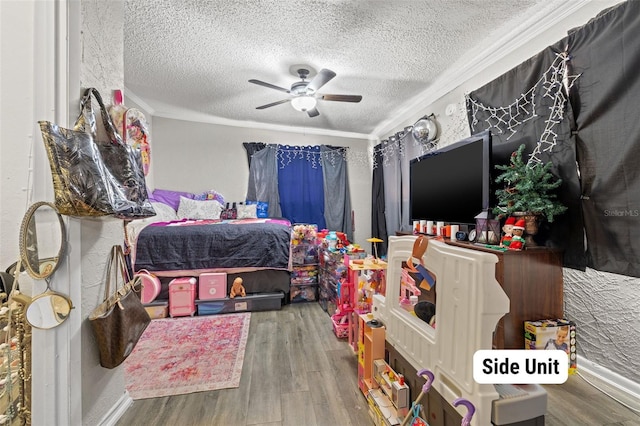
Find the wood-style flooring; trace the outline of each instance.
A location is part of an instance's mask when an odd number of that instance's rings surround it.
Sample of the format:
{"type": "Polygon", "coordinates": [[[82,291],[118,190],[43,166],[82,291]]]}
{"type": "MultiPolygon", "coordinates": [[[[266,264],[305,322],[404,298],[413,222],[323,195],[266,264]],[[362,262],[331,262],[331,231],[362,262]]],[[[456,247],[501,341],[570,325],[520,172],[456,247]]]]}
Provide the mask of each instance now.
{"type": "MultiPolygon", "coordinates": [[[[345,340],[337,339],[333,333],[330,318],[316,302],[288,305],[277,311],[253,312],[240,385],[238,388],[135,401],[118,422],[117,426],[172,425],[178,426],[203,425],[237,426],[250,425],[273,426],[327,426],[372,425],[366,401],[357,386],[357,358],[345,340]]],[[[565,384],[546,387],[548,394],[547,426],[599,425],[606,426],[623,426],[640,425],[640,416],[606,396],[588,384],[579,376],[571,376],[565,384]]]]}

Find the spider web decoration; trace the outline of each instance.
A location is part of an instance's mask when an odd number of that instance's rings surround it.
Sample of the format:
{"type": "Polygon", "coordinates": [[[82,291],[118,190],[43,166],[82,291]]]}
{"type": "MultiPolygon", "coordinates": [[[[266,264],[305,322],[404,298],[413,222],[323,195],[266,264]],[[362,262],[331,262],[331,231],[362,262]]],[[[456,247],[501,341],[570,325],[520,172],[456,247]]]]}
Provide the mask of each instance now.
{"type": "Polygon", "coordinates": [[[550,153],[557,144],[558,135],[554,129],[564,118],[569,90],[580,75],[569,75],[568,63],[570,58],[567,52],[557,53],[553,62],[534,85],[509,105],[500,107],[487,106],[475,100],[468,94],[464,95],[472,117],[471,129],[473,134],[479,131],[490,130],[497,134],[508,134],[506,141],[518,132],[518,128],[528,121],[538,117],[537,110],[541,104],[541,99],[548,98],[553,102],[549,108],[548,117],[544,120],[545,126],[526,165],[542,162],[539,156],[543,153],[550,153]],[[489,116],[484,120],[484,128],[478,117],[479,112],[489,116]]]}

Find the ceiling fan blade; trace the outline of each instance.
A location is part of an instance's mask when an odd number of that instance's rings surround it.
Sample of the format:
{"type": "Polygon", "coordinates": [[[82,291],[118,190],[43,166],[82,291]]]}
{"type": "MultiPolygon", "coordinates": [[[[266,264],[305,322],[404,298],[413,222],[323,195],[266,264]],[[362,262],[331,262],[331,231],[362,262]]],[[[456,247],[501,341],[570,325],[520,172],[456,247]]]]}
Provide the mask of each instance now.
{"type": "Polygon", "coordinates": [[[250,79],[249,82],[252,83],[277,90],[282,91],[286,93],[290,93],[290,90],[268,83],[258,80],[254,79],[250,79]]]}
{"type": "Polygon", "coordinates": [[[319,112],[315,107],[309,110],[307,110],[307,112],[309,117],[314,117],[319,116],[319,112]]]}
{"type": "Polygon", "coordinates": [[[307,90],[310,91],[315,92],[336,76],[336,73],[330,70],[326,69],[321,69],[317,74],[311,81],[307,86],[307,90]]]}
{"type": "Polygon", "coordinates": [[[362,96],[358,95],[343,95],[329,94],[327,95],[322,95],[320,99],[328,101],[351,102],[355,102],[356,103],[361,101],[362,100],[362,96]]]}
{"type": "Polygon", "coordinates": [[[255,108],[257,109],[264,109],[281,104],[285,103],[290,101],[290,99],[284,99],[282,100],[268,104],[263,105],[258,107],[255,108]]]}

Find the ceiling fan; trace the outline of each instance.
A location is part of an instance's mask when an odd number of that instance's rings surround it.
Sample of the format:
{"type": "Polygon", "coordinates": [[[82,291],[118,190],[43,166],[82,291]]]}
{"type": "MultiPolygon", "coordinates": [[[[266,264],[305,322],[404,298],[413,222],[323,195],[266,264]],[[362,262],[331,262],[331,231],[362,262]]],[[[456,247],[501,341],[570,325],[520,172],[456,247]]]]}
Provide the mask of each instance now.
{"type": "Polygon", "coordinates": [[[290,102],[295,110],[307,112],[310,117],[315,117],[319,115],[316,105],[318,99],[328,101],[351,102],[356,103],[362,101],[362,96],[356,95],[322,94],[316,92],[337,75],[336,73],[327,69],[321,69],[310,81],[306,81],[311,71],[305,68],[299,68],[297,73],[301,81],[294,82],[289,89],[281,87],[255,79],[250,79],[249,82],[252,83],[284,92],[293,95],[291,98],[285,99],[257,107],[256,109],[264,109],[284,103],[290,102]]]}

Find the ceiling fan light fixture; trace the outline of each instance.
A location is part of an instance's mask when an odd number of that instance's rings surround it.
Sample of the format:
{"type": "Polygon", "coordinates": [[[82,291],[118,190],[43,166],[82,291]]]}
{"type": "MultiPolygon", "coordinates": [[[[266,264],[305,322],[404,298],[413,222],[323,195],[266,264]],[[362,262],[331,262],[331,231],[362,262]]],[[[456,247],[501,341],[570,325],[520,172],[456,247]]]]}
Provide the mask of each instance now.
{"type": "Polygon", "coordinates": [[[301,95],[303,96],[298,96],[291,99],[291,106],[298,111],[307,111],[313,109],[316,105],[317,101],[315,97],[307,95],[301,95]]]}
{"type": "Polygon", "coordinates": [[[305,67],[295,69],[301,81],[294,82],[289,89],[271,84],[260,80],[250,79],[249,82],[255,84],[272,89],[285,92],[291,96],[289,98],[256,107],[256,109],[261,110],[285,103],[290,102],[294,109],[298,111],[305,112],[312,118],[320,115],[316,108],[317,100],[340,102],[359,103],[362,99],[362,95],[328,94],[321,94],[317,92],[335,77],[336,73],[327,69],[322,69],[309,81],[306,80],[310,76],[309,70],[305,67]]]}

